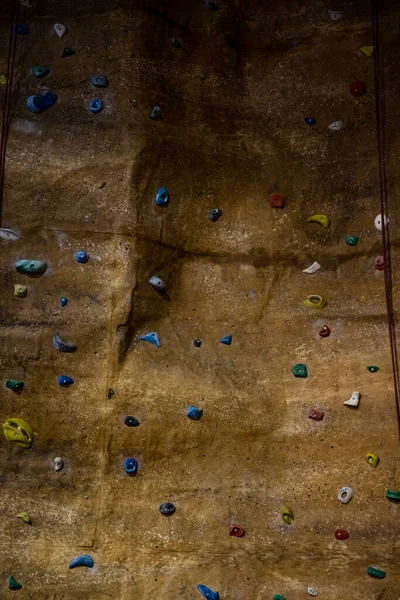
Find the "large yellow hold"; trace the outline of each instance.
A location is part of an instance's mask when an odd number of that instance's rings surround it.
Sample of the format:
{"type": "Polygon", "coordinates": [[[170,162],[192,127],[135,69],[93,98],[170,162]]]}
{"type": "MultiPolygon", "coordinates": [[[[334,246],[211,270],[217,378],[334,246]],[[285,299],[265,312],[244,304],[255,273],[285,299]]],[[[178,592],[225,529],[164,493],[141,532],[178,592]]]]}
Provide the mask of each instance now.
{"type": "Polygon", "coordinates": [[[25,421],[19,418],[8,418],[2,425],[4,434],[7,441],[11,442],[21,447],[26,448],[31,448],[33,441],[33,431],[30,425],[25,421]]]}

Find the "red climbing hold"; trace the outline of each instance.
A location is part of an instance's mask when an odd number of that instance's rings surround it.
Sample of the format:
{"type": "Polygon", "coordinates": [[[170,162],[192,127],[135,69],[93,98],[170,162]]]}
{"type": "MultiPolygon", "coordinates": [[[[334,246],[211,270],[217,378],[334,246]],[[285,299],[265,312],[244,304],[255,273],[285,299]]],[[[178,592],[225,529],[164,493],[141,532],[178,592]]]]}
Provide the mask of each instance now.
{"type": "Polygon", "coordinates": [[[322,329],[319,332],[320,337],[325,338],[329,336],[331,332],[330,328],[328,326],[324,325],[322,329]]]}
{"type": "Polygon", "coordinates": [[[358,82],[353,82],[350,87],[350,94],[354,97],[359,97],[365,94],[367,90],[365,84],[362,82],[356,81],[358,82]]]}
{"type": "Polygon", "coordinates": [[[231,525],[230,528],[230,536],[243,537],[244,535],[244,530],[242,527],[235,525],[231,525]]]}
{"type": "Polygon", "coordinates": [[[321,421],[322,420],[324,416],[324,412],[320,412],[313,409],[310,409],[308,414],[309,418],[317,421],[321,421]]]}
{"type": "Polygon", "coordinates": [[[345,540],[349,538],[349,534],[346,530],[342,529],[338,529],[336,530],[335,531],[335,538],[339,540],[345,540]]]}
{"type": "Polygon", "coordinates": [[[272,208],[283,208],[284,206],[284,200],[282,195],[278,193],[274,193],[269,196],[269,203],[272,208]]]}
{"type": "Polygon", "coordinates": [[[375,260],[375,265],[377,270],[382,271],[383,271],[385,267],[384,262],[384,257],[382,256],[377,256],[375,260]]]}

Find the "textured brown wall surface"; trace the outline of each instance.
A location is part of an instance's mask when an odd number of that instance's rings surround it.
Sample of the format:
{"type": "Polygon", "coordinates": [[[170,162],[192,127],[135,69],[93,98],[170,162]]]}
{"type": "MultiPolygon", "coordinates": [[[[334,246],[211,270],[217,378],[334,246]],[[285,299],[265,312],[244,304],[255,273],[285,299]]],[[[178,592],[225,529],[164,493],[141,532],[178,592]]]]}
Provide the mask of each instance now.
{"type": "MultiPolygon", "coordinates": [[[[381,254],[381,239],[373,220],[380,211],[375,126],[373,61],[358,50],[373,42],[370,1],[333,6],[326,1],[221,0],[219,11],[207,11],[202,0],[83,0],[36,0],[24,17],[31,35],[19,38],[15,70],[18,89],[8,145],[2,226],[18,230],[23,238],[14,242],[0,241],[1,320],[0,378],[22,379],[26,385],[20,397],[0,386],[0,417],[22,416],[35,430],[34,446],[27,451],[0,440],[0,598],[27,600],[169,600],[202,598],[195,587],[200,582],[219,592],[221,600],[268,600],[277,592],[289,600],[307,599],[307,585],[316,588],[322,600],[396,600],[400,595],[399,506],[385,499],[386,488],[400,489],[399,449],[384,301],[384,274],[374,269],[375,256],[381,254]],[[27,96],[49,88],[58,95],[57,104],[43,114],[30,114],[25,106],[27,96]],[[19,258],[42,259],[50,265],[43,278],[31,279],[14,271],[19,258]],[[54,331],[79,346],[75,354],[60,354],[51,346],[54,331]],[[305,309],[301,302],[309,293],[323,293],[329,300],[322,312],[305,309]],[[84,552],[93,555],[95,568],[68,570],[69,560],[84,552]],[[167,283],[170,302],[163,300],[147,283],[154,273],[167,283]],[[361,99],[351,98],[348,87],[353,80],[365,81],[368,91],[361,99]],[[106,90],[94,91],[88,79],[95,74],[105,74],[111,83],[106,90]],[[328,230],[305,220],[313,213],[328,213],[332,223],[328,230]],[[284,210],[270,209],[267,195],[278,190],[287,200],[284,210]],[[168,208],[157,207],[153,199],[162,185],[171,192],[168,208]],[[131,455],[140,465],[136,478],[126,476],[122,462],[131,455]],[[142,333],[158,331],[161,349],[137,340],[142,333]],[[346,484],[355,492],[348,506],[337,501],[337,491],[346,484]],[[87,105],[95,95],[104,99],[104,112],[91,116],[87,105]],[[283,524],[278,510],[286,503],[296,515],[292,526],[283,524]],[[290,368],[300,361],[308,366],[308,379],[294,379],[290,368]],[[39,63],[52,69],[44,80],[35,80],[29,69],[39,63]],[[358,411],[342,405],[355,389],[362,394],[358,411]],[[163,501],[175,502],[176,514],[166,519],[157,510],[163,501]],[[365,571],[370,564],[387,571],[385,580],[372,580],[365,571]],[[185,417],[190,403],[205,410],[199,423],[185,417]],[[345,19],[336,24],[327,17],[329,8],[344,8],[345,19]],[[60,373],[74,377],[75,385],[65,390],[56,383],[60,373]],[[242,540],[228,536],[231,522],[246,528],[242,540]],[[55,22],[65,23],[70,31],[61,41],[52,30],[55,22]],[[14,282],[29,286],[25,300],[13,297],[14,282]],[[217,206],[224,212],[218,223],[209,222],[206,211],[217,206]],[[126,428],[122,419],[131,413],[141,421],[140,428],[126,428]],[[79,248],[88,251],[89,263],[80,266],[73,257],[79,248]],[[323,422],[308,420],[309,407],[325,411],[323,422]],[[330,122],[341,119],[347,126],[337,134],[326,130],[330,122]],[[381,457],[375,470],[363,458],[369,450],[381,457]],[[24,586],[19,592],[7,590],[10,573],[24,586]],[[301,272],[316,259],[323,268],[312,276],[301,272]],[[336,541],[334,531],[341,527],[350,531],[349,541],[336,541]],[[15,518],[22,509],[31,512],[32,527],[15,518]],[[65,468],[56,474],[52,463],[55,456],[64,458],[65,468]],[[162,108],[162,120],[148,119],[155,104],[162,108]],[[361,239],[356,247],[347,246],[344,239],[353,233],[361,239]],[[65,45],[77,50],[72,58],[59,58],[65,45]],[[333,331],[323,340],[317,333],[325,322],[333,331]],[[217,342],[229,332],[234,337],[230,348],[217,342]],[[307,115],[318,119],[313,129],[302,122],[307,115]],[[59,296],[69,297],[67,308],[60,308],[59,296]],[[370,364],[381,367],[375,375],[366,370],[370,364]],[[172,47],[172,38],[181,40],[182,49],[172,47]],[[199,349],[191,341],[198,336],[203,342],[199,349]]],[[[383,5],[389,197],[394,200],[399,189],[398,21],[400,6],[383,5]]],[[[1,18],[1,70],[6,71],[7,10],[1,18]]],[[[391,240],[396,246],[396,203],[391,206],[391,240]]]]}

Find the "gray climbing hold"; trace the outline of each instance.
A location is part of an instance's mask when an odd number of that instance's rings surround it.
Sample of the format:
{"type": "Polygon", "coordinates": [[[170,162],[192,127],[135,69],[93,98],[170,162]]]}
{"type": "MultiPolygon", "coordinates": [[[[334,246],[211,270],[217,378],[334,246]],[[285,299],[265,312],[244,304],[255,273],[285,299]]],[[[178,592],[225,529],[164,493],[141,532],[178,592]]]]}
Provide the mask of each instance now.
{"type": "Polygon", "coordinates": [[[21,238],[21,236],[16,232],[10,229],[2,228],[0,228],[0,238],[9,241],[14,241],[21,238]]]}
{"type": "Polygon", "coordinates": [[[353,495],[353,491],[351,487],[349,487],[345,486],[340,489],[338,493],[338,499],[341,503],[346,504],[350,501],[353,495]]]}
{"type": "Polygon", "coordinates": [[[64,342],[60,337],[58,333],[53,334],[53,345],[56,350],[67,353],[71,353],[76,351],[77,347],[76,345],[69,343],[64,342]]]}
{"type": "Polygon", "coordinates": [[[91,83],[94,87],[99,88],[105,88],[109,85],[109,81],[106,77],[102,75],[98,75],[91,78],[91,83]]]}
{"type": "Polygon", "coordinates": [[[149,283],[156,291],[161,292],[165,292],[166,290],[166,286],[162,279],[157,276],[153,276],[149,279],[149,283]]]}
{"type": "Polygon", "coordinates": [[[215,222],[220,218],[222,214],[222,210],[218,208],[213,208],[215,209],[210,209],[208,212],[208,216],[210,221],[215,222]]]}
{"type": "Polygon", "coordinates": [[[54,26],[54,30],[60,39],[61,38],[67,33],[67,28],[65,25],[58,23],[57,22],[54,26]]]}
{"type": "Polygon", "coordinates": [[[328,13],[330,18],[333,22],[337,22],[344,18],[344,12],[342,11],[336,11],[328,10],[328,13]]]}
{"type": "Polygon", "coordinates": [[[160,117],[161,113],[161,108],[157,106],[154,106],[150,114],[150,118],[152,119],[156,119],[160,117]]]}
{"type": "Polygon", "coordinates": [[[54,460],[54,467],[56,472],[58,472],[62,470],[64,466],[64,465],[63,461],[61,457],[56,457],[54,460]]]}

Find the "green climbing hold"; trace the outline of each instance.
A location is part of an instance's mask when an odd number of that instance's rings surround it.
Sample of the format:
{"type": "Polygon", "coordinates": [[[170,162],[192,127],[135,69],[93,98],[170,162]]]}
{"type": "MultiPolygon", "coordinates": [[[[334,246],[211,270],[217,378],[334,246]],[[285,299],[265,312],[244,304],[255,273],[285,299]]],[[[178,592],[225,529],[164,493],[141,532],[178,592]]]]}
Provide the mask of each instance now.
{"type": "Polygon", "coordinates": [[[278,594],[276,594],[273,596],[273,600],[287,600],[284,597],[278,594]]]}
{"type": "Polygon", "coordinates": [[[294,519],[293,511],[289,508],[285,506],[283,507],[281,507],[280,512],[282,518],[284,522],[290,525],[294,519]]]}
{"type": "Polygon", "coordinates": [[[6,382],[6,387],[16,393],[21,394],[23,390],[24,384],[24,382],[10,379],[9,378],[6,382]]]}
{"type": "Polygon", "coordinates": [[[372,373],[378,372],[379,368],[378,366],[367,366],[368,371],[372,373]]]}
{"type": "Polygon", "coordinates": [[[385,494],[388,499],[399,500],[400,500],[400,492],[398,491],[387,489],[385,494]]]}
{"type": "Polygon", "coordinates": [[[359,238],[356,236],[350,236],[346,237],[346,243],[350,246],[356,246],[358,243],[359,238]]]}
{"type": "Polygon", "coordinates": [[[50,73],[50,69],[46,67],[38,66],[34,66],[32,69],[32,71],[33,75],[37,78],[41,78],[45,76],[50,73]]]}
{"type": "Polygon", "coordinates": [[[16,266],[16,270],[21,273],[29,275],[40,275],[44,273],[47,269],[47,265],[44,261],[36,260],[20,259],[22,260],[17,261],[16,266]]]}
{"type": "Polygon", "coordinates": [[[298,364],[297,364],[292,368],[292,372],[295,377],[302,378],[306,378],[308,374],[308,373],[306,365],[300,363],[298,364]]]}
{"type": "Polygon", "coordinates": [[[22,584],[18,583],[14,578],[12,575],[10,575],[9,580],[9,589],[12,590],[18,590],[22,588],[22,584]]]}
{"type": "Polygon", "coordinates": [[[385,578],[386,574],[386,572],[370,566],[370,567],[367,568],[367,573],[371,576],[376,578],[381,579],[385,578]]]}

